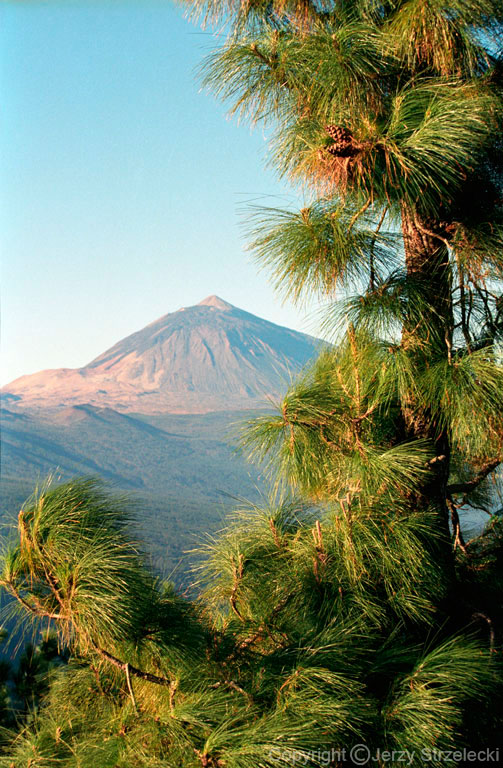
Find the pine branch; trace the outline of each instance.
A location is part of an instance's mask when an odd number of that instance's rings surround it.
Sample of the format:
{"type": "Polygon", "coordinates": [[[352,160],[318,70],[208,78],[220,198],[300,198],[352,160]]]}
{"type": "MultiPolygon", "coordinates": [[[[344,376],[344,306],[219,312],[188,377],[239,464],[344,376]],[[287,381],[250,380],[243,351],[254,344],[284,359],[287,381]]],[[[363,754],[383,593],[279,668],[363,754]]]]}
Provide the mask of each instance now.
{"type": "Polygon", "coordinates": [[[348,228],[348,232],[350,231],[360,216],[364,214],[370,206],[373,198],[369,197],[360,209],[355,212],[349,223],[348,228]]]}
{"type": "Polygon", "coordinates": [[[251,44],[250,49],[254,55],[260,59],[263,63],[272,68],[276,62],[276,59],[271,59],[264,55],[258,48],[257,44],[255,42],[251,44]]]}
{"type": "Polygon", "coordinates": [[[378,235],[383,224],[389,207],[388,205],[383,207],[382,213],[374,233],[371,244],[369,256],[369,266],[370,270],[369,281],[369,289],[372,293],[375,288],[375,276],[375,246],[378,235]]]}
{"type": "Polygon", "coordinates": [[[128,663],[123,661],[91,642],[92,646],[97,654],[125,673],[127,678],[128,674],[149,682],[166,687],[170,687],[172,683],[170,679],[146,672],[128,663]]]}
{"type": "Polygon", "coordinates": [[[418,229],[424,234],[431,238],[434,238],[442,242],[446,247],[446,248],[450,250],[451,246],[448,240],[444,237],[439,234],[428,229],[423,226],[420,221],[416,217],[415,222],[418,229]]]}
{"type": "Polygon", "coordinates": [[[246,638],[239,643],[236,649],[229,658],[232,659],[236,656],[236,651],[237,650],[242,651],[257,641],[261,639],[267,630],[269,625],[272,625],[273,620],[286,606],[294,596],[292,592],[281,599],[279,603],[273,608],[267,620],[267,623],[262,623],[254,633],[250,637],[246,638]]]}
{"type": "Polygon", "coordinates": [[[472,614],[472,618],[476,620],[480,619],[486,622],[489,630],[489,639],[491,653],[495,651],[494,650],[496,636],[492,619],[486,614],[480,611],[472,614]]]}
{"type": "Polygon", "coordinates": [[[65,620],[66,617],[61,614],[46,611],[33,594],[32,599],[36,605],[31,605],[20,593],[11,581],[1,580],[0,582],[0,586],[4,586],[21,605],[31,613],[39,618],[45,618],[53,620],[65,620]]]}
{"type": "Polygon", "coordinates": [[[461,319],[461,326],[463,335],[468,353],[472,353],[471,342],[471,338],[469,328],[467,321],[466,304],[465,285],[464,274],[459,253],[456,252],[456,258],[458,266],[460,297],[461,319]]]}
{"type": "Polygon", "coordinates": [[[136,713],[138,713],[138,709],[131,680],[130,671],[130,667],[129,663],[126,663],[126,669],[125,669],[128,688],[134,709],[136,713]]]}
{"type": "Polygon", "coordinates": [[[447,498],[447,504],[450,511],[452,524],[454,535],[454,549],[459,546],[462,552],[467,553],[466,546],[463,535],[461,529],[460,521],[457,506],[450,498],[447,498]]]}
{"type": "Polygon", "coordinates": [[[223,680],[225,681],[220,681],[210,686],[211,689],[216,689],[222,686],[226,686],[239,693],[247,699],[248,704],[253,704],[253,697],[241,687],[236,683],[232,680],[223,680]]]}
{"type": "Polygon", "coordinates": [[[488,462],[477,474],[472,480],[465,482],[448,485],[446,490],[448,495],[459,494],[465,494],[465,496],[474,490],[486,479],[488,475],[496,469],[502,462],[502,458],[497,458],[488,462]]]}
{"type": "Polygon", "coordinates": [[[237,593],[243,574],[243,556],[241,553],[239,556],[239,564],[237,568],[234,564],[234,581],[229,601],[233,611],[240,620],[245,621],[243,616],[237,607],[236,603],[237,599],[237,593]]]}
{"type": "MultiPolygon", "coordinates": [[[[169,687],[172,684],[170,680],[139,669],[127,662],[122,661],[108,652],[100,648],[91,640],[92,647],[99,655],[124,672],[128,681],[128,686],[131,690],[129,675],[133,675],[141,679],[160,685],[169,687]]],[[[22,596],[14,585],[10,582],[3,580],[0,584],[8,590],[25,609],[40,618],[45,618],[55,620],[67,620],[65,616],[47,611],[39,604],[32,605],[22,596]]],[[[82,634],[74,622],[73,625],[77,634],[82,634]]],[[[35,603],[37,602],[35,597],[33,596],[35,603]]],[[[135,696],[132,694],[133,702],[135,696]]]]}

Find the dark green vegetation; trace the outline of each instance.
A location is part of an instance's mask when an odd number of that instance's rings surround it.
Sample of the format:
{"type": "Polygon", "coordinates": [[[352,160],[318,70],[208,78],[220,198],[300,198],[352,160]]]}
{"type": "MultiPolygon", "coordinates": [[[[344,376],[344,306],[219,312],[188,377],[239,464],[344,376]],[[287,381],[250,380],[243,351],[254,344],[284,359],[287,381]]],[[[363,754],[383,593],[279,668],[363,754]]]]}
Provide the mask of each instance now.
{"type": "MultiPolygon", "coordinates": [[[[5,748],[4,766],[28,765],[249,768],[350,762],[350,747],[364,743],[373,759],[379,750],[406,750],[407,764],[422,765],[430,750],[495,749],[502,735],[503,527],[496,514],[482,536],[466,543],[460,533],[458,511],[462,505],[494,505],[503,450],[503,370],[501,365],[503,248],[501,5],[490,0],[439,3],[434,0],[339,4],[299,0],[203,1],[197,10],[227,24],[230,40],[206,64],[206,81],[247,117],[269,121],[275,135],[272,157],[280,172],[306,184],[313,198],[301,211],[258,211],[254,219],[254,248],[281,288],[298,299],[311,292],[328,298],[327,327],[334,329],[335,343],[289,390],[275,413],[251,420],[242,442],[249,454],[268,463],[276,493],[268,505],[241,511],[225,531],[205,546],[198,601],[185,601],[149,570],[130,538],[128,509],[92,482],[74,481],[34,498],[18,517],[17,537],[6,553],[1,581],[28,621],[51,622],[73,658],[56,674],[44,703],[5,748]],[[336,302],[339,287],[354,297],[336,302]]],[[[460,761],[444,754],[442,765],[460,761]]]]}
{"type": "Polygon", "coordinates": [[[254,480],[247,479],[253,470],[237,457],[230,439],[236,424],[249,416],[249,412],[229,412],[187,416],[128,414],[120,413],[110,408],[99,408],[88,405],[80,405],[52,411],[13,413],[4,408],[2,416],[2,472],[3,476],[32,479],[57,470],[63,476],[98,474],[122,488],[160,496],[165,494],[198,500],[220,501],[223,493],[235,492],[236,487],[242,487],[244,492],[252,491],[254,480]]]}
{"type": "MultiPolygon", "coordinates": [[[[45,631],[37,644],[29,643],[18,656],[16,664],[12,664],[4,657],[0,662],[0,727],[14,729],[19,727],[32,713],[40,704],[44,696],[48,693],[52,675],[58,668],[67,663],[68,657],[67,653],[61,650],[56,637],[45,631]]],[[[0,643],[5,646],[8,639],[6,632],[1,634],[0,643]]]]}
{"type": "MultiPolygon", "coordinates": [[[[474,748],[492,746],[499,709],[498,664],[489,650],[486,621],[473,617],[470,637],[454,632],[456,621],[445,610],[446,587],[438,560],[439,543],[434,518],[419,511],[399,520],[385,508],[361,509],[353,521],[329,507],[323,512],[292,501],[242,511],[222,537],[208,545],[201,600],[192,604],[180,598],[148,569],[129,538],[130,518],[126,506],[90,481],[77,481],[56,487],[25,506],[18,522],[19,539],[5,556],[2,584],[22,604],[26,620],[56,626],[63,646],[73,649],[68,665],[51,665],[48,690],[40,706],[14,730],[0,765],[11,766],[102,766],[293,765],[300,760],[321,766],[317,753],[365,742],[371,750],[386,747],[414,751],[433,745],[440,750],[465,743],[474,748]]],[[[465,582],[473,590],[491,578],[491,559],[501,559],[501,526],[493,526],[493,553],[475,548],[470,564],[477,569],[465,582]]]]}

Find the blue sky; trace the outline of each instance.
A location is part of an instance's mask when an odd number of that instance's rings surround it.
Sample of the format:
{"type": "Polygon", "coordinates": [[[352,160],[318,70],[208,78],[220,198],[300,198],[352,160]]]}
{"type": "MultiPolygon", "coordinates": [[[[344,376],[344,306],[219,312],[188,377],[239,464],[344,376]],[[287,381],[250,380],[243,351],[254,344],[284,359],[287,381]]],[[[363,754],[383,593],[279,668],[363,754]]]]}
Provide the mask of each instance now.
{"type": "Polygon", "coordinates": [[[201,90],[194,69],[217,40],[184,19],[182,9],[169,2],[66,0],[4,0],[0,7],[1,87],[2,374],[1,382],[45,368],[82,366],[121,338],[166,313],[216,294],[240,307],[278,323],[314,333],[313,318],[289,304],[284,305],[243,248],[239,212],[247,201],[258,199],[270,205],[295,202],[291,190],[265,169],[266,143],[261,130],[238,125],[226,117],[226,107],[201,90]]]}

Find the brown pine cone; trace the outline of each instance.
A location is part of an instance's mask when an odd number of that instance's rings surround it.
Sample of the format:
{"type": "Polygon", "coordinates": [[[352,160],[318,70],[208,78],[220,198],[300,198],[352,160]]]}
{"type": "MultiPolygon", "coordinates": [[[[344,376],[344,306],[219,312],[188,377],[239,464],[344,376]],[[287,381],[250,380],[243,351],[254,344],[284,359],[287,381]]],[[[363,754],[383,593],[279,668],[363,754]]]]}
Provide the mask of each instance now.
{"type": "Polygon", "coordinates": [[[335,142],[325,149],[332,155],[338,157],[351,157],[357,154],[359,152],[355,147],[352,142],[343,141],[335,142]]]}
{"type": "Polygon", "coordinates": [[[330,124],[324,127],[329,136],[336,142],[347,142],[351,143],[352,140],[351,135],[343,126],[333,125],[335,124],[330,124]]]}

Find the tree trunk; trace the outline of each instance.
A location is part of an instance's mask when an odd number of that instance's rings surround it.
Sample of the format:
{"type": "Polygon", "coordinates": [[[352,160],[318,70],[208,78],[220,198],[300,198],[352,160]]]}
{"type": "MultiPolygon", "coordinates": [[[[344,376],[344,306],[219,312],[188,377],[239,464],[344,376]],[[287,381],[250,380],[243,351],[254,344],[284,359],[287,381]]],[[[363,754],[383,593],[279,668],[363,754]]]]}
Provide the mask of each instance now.
{"type": "MultiPolygon", "coordinates": [[[[420,367],[429,365],[433,362],[451,357],[453,329],[453,315],[449,258],[447,245],[438,223],[423,222],[417,214],[404,206],[402,210],[402,226],[407,274],[413,289],[423,303],[419,313],[410,308],[402,329],[402,344],[410,349],[420,367]]],[[[410,409],[405,409],[406,434],[410,438],[427,438],[432,440],[435,448],[435,459],[431,465],[432,471],[417,500],[419,506],[432,506],[438,511],[440,531],[450,542],[449,515],[446,501],[450,462],[450,443],[447,431],[432,423],[428,413],[420,414],[412,402],[410,409]]]]}

